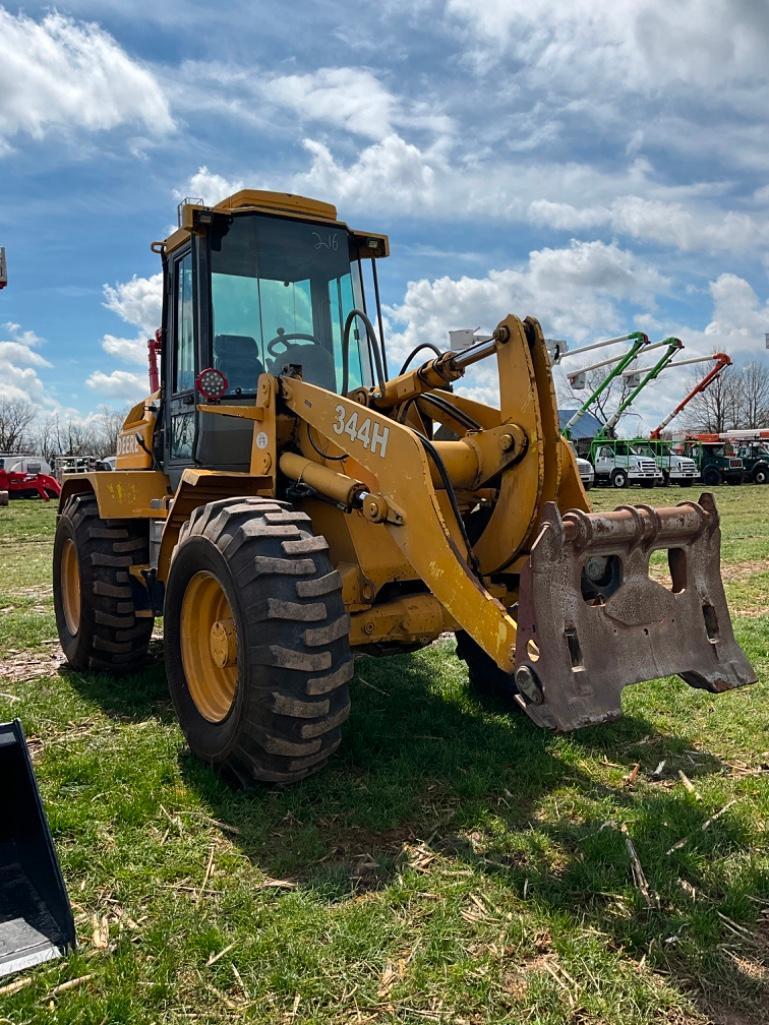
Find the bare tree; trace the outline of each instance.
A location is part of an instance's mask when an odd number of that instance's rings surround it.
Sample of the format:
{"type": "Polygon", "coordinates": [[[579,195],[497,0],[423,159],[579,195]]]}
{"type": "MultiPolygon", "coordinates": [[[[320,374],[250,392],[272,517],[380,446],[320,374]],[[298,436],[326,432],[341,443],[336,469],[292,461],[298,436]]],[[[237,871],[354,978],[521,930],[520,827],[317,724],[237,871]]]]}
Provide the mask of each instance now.
{"type": "Polygon", "coordinates": [[[35,419],[37,411],[30,401],[18,399],[2,399],[0,403],[0,452],[12,454],[21,452],[29,442],[30,429],[35,419]]]}
{"type": "Polygon", "coordinates": [[[67,419],[51,414],[45,420],[39,421],[33,444],[37,451],[51,464],[57,456],[95,456],[101,458],[116,453],[118,437],[125,419],[126,413],[112,410],[108,407],[103,407],[99,414],[86,421],[67,419]]]}
{"type": "Polygon", "coordinates": [[[739,383],[740,428],[763,428],[769,426],[769,367],[767,363],[752,362],[741,368],[739,383]]]}
{"type": "Polygon", "coordinates": [[[96,454],[100,456],[114,455],[117,450],[117,441],[127,415],[127,411],[116,411],[104,406],[96,418],[98,429],[98,438],[96,454]]]}
{"type": "MultiPolygon", "coordinates": [[[[696,395],[687,407],[684,419],[685,427],[693,432],[718,433],[739,427],[741,418],[741,374],[735,367],[727,367],[711,384],[705,391],[696,395]]],[[[701,374],[694,369],[691,378],[693,384],[700,380],[701,374]]]]}

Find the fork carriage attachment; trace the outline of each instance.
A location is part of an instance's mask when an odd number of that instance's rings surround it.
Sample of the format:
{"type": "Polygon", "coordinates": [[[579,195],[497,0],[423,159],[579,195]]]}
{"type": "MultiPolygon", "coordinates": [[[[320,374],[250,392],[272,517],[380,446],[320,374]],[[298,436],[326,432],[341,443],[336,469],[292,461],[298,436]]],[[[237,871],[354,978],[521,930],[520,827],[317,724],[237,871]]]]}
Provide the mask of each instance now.
{"type": "Polygon", "coordinates": [[[540,531],[521,577],[515,671],[518,701],[533,721],[546,728],[564,731],[617,719],[621,715],[620,698],[624,686],[654,678],[678,674],[693,687],[718,693],[756,681],[755,673],[735,640],[720,574],[720,534],[718,514],[712,494],[703,493],[698,501],[655,509],[647,505],[621,506],[611,512],[588,514],[576,509],[561,515],[554,502],[546,505],[540,531]],[[658,550],[667,550],[671,588],[649,577],[649,557],[658,550]]]}

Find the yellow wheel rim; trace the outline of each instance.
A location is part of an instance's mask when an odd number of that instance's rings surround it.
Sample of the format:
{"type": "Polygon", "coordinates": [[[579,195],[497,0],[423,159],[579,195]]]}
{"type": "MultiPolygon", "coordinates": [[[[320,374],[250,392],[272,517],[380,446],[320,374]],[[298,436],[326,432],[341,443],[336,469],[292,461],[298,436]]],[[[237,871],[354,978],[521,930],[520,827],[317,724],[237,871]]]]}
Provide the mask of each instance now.
{"type": "Polygon", "coordinates": [[[67,628],[71,635],[76,635],[80,627],[81,609],[81,598],[78,557],[74,541],[68,538],[64,543],[61,561],[60,571],[61,577],[61,589],[64,615],[67,628]]]}
{"type": "Polygon", "coordinates": [[[225,593],[217,579],[208,571],[199,571],[189,580],[182,603],[180,626],[180,635],[182,662],[189,692],[200,715],[210,722],[222,722],[230,712],[236,695],[238,678],[237,651],[237,634],[232,609],[225,593]]]}

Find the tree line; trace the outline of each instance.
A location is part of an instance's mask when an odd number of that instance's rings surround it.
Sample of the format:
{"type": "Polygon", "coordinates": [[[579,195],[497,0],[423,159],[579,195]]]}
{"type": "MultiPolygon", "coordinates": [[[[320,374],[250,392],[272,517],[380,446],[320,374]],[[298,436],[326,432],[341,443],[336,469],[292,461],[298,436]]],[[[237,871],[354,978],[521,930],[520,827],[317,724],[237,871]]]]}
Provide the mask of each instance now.
{"type": "Polygon", "coordinates": [[[105,407],[86,419],[78,419],[57,414],[40,415],[39,408],[28,401],[19,399],[2,399],[0,403],[0,454],[39,454],[52,465],[56,456],[94,456],[101,458],[115,454],[118,436],[122,427],[127,411],[115,411],[105,407]]]}

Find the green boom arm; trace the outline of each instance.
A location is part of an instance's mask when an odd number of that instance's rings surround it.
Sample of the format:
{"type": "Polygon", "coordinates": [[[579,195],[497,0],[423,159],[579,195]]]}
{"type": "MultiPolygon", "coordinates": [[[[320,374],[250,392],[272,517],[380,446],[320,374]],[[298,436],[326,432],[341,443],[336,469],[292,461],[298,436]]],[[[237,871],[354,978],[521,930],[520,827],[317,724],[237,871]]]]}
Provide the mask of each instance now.
{"type": "Polygon", "coordinates": [[[620,375],[626,370],[648,343],[648,336],[641,332],[637,332],[627,335],[627,339],[633,339],[633,344],[628,350],[610,370],[602,381],[574,414],[563,428],[563,433],[566,438],[570,438],[570,431],[580,418],[610,385],[620,375]]]}
{"type": "Polygon", "coordinates": [[[684,347],[680,339],[671,337],[664,340],[661,344],[667,344],[667,349],[658,362],[646,372],[639,383],[620,404],[615,412],[609,419],[599,433],[598,437],[604,437],[609,436],[621,417],[635,401],[640,393],[651,381],[656,379],[662,371],[672,360],[676,354],[684,347]]]}

